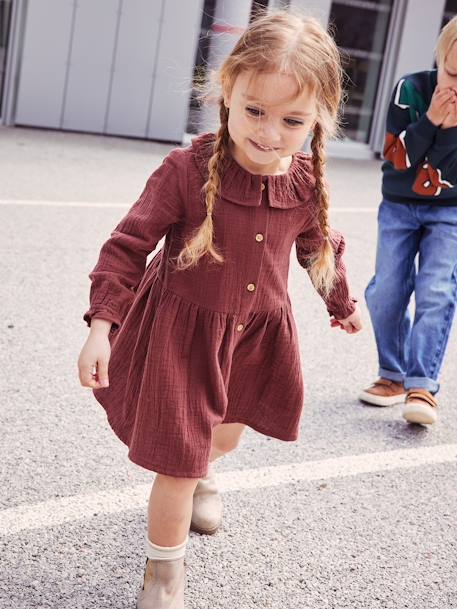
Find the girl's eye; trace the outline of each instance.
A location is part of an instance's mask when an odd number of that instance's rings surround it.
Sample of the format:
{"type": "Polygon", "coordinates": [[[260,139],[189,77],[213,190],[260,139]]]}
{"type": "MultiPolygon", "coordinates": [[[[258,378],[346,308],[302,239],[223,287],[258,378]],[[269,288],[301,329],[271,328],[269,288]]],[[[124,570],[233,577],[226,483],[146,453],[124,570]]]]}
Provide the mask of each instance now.
{"type": "Polygon", "coordinates": [[[303,126],[304,123],[302,121],[290,118],[286,118],[285,121],[288,125],[293,126],[303,126]]]}
{"type": "Polygon", "coordinates": [[[261,116],[262,115],[262,111],[260,109],[253,107],[246,107],[246,111],[251,115],[257,117],[261,116]]]}

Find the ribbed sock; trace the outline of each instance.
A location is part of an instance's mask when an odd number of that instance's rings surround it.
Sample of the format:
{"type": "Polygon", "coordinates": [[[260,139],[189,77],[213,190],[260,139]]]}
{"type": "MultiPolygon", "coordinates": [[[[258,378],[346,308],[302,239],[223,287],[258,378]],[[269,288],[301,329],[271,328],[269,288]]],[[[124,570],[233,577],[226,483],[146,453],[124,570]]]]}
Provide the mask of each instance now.
{"type": "Polygon", "coordinates": [[[146,533],[146,554],[148,559],[153,560],[174,560],[183,558],[185,555],[186,548],[188,541],[188,536],[185,540],[182,544],[176,546],[170,547],[163,547],[155,544],[151,542],[146,533]]]}

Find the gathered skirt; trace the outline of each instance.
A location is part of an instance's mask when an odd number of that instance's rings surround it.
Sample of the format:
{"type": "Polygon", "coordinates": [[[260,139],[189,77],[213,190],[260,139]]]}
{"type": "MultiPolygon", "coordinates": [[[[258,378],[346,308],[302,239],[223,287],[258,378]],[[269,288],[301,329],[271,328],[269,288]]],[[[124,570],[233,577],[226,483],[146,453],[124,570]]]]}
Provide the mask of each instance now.
{"type": "Polygon", "coordinates": [[[121,327],[112,334],[112,349],[109,367],[110,387],[94,390],[95,397],[106,411],[109,422],[116,435],[129,447],[129,458],[136,464],[158,473],[178,477],[200,478],[206,475],[214,425],[222,423],[242,423],[265,435],[288,441],[296,440],[303,403],[303,385],[296,328],[288,297],[280,307],[267,311],[253,311],[244,316],[242,327],[236,314],[216,312],[189,301],[166,288],[160,276],[161,252],[148,266],[131,307],[121,327]]]}

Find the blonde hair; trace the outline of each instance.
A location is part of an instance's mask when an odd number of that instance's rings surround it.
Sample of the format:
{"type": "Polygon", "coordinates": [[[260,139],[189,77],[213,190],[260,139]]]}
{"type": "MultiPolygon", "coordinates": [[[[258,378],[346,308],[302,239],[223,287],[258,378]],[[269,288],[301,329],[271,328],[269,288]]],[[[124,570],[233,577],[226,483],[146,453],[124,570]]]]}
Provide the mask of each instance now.
{"type": "Polygon", "coordinates": [[[451,19],[441,31],[439,35],[435,49],[435,54],[437,65],[439,66],[443,65],[446,58],[452,46],[457,40],[457,15],[451,19]]]}
{"type": "MultiPolygon", "coordinates": [[[[223,92],[229,95],[239,74],[249,70],[265,73],[279,72],[293,75],[297,82],[299,96],[307,87],[316,92],[317,114],[311,145],[315,182],[315,190],[318,207],[318,220],[324,239],[323,245],[310,262],[310,274],[314,285],[326,294],[331,288],[335,275],[334,251],[330,242],[328,215],[329,198],[324,177],[325,163],[324,143],[327,137],[335,134],[338,128],[339,110],[342,92],[342,70],[340,56],[334,41],[317,20],[282,10],[256,18],[243,34],[219,70],[219,80],[223,92]]],[[[220,117],[220,127],[216,134],[212,155],[208,163],[208,178],[203,187],[206,203],[207,214],[205,220],[186,244],[177,258],[177,269],[185,269],[196,265],[201,257],[208,253],[216,262],[223,263],[223,258],[213,244],[214,231],[212,214],[219,191],[224,162],[229,153],[228,111],[222,95],[219,99],[220,117]]]]}

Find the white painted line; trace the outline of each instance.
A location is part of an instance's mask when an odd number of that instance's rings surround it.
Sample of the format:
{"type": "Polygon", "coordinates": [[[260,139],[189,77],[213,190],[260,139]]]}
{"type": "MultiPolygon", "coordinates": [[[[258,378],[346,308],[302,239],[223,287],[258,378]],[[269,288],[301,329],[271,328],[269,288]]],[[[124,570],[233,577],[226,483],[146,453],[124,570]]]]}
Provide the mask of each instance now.
{"type": "MultiPolygon", "coordinates": [[[[269,467],[265,467],[220,473],[217,477],[221,493],[283,485],[286,484],[345,477],[384,471],[412,468],[437,464],[457,462],[457,443],[428,447],[405,449],[349,456],[269,467]]],[[[145,509],[150,489],[150,483],[140,485],[54,499],[31,505],[24,505],[0,511],[0,537],[16,534],[22,531],[54,526],[89,519],[98,515],[113,514],[128,510],[145,509]]]]}
{"type": "MultiPolygon", "coordinates": [[[[36,200],[23,200],[5,199],[0,201],[0,206],[27,206],[62,207],[96,208],[129,208],[134,203],[110,203],[75,201],[58,201],[36,200]]],[[[377,207],[335,207],[330,207],[330,213],[377,213],[378,209],[377,207]]]]}

